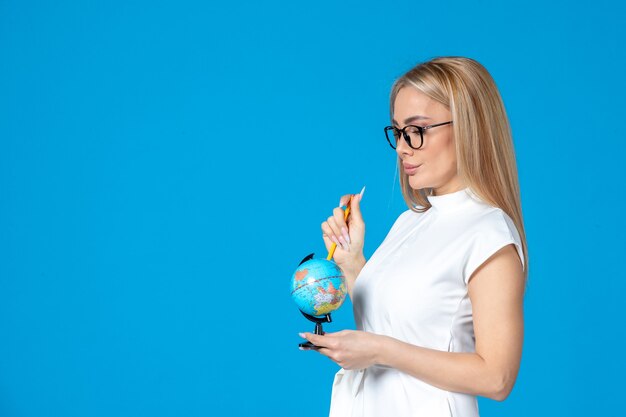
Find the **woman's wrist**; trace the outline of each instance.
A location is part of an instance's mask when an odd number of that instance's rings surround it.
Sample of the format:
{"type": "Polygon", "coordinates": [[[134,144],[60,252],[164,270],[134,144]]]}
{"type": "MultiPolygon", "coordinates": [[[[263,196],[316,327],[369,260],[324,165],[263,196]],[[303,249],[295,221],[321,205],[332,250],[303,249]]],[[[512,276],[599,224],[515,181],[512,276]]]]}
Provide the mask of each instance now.
{"type": "Polygon", "coordinates": [[[349,262],[345,262],[339,265],[344,275],[346,282],[347,289],[349,294],[350,298],[352,298],[352,289],[356,280],[356,279],[366,262],[363,254],[361,253],[351,260],[349,262]]]}
{"type": "Polygon", "coordinates": [[[349,282],[354,282],[362,269],[366,262],[363,254],[361,253],[349,262],[347,262],[340,266],[346,278],[349,282]]]}
{"type": "Polygon", "coordinates": [[[390,364],[388,352],[392,343],[393,343],[394,339],[384,335],[376,335],[376,341],[374,345],[375,351],[374,361],[377,365],[386,366],[391,366],[390,364]]]}

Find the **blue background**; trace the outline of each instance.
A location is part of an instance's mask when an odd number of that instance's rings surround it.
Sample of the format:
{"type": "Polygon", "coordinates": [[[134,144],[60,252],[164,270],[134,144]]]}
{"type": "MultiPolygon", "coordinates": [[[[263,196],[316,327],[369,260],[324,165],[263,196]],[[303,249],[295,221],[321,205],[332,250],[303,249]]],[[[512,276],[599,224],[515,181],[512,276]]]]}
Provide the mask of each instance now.
{"type": "MultiPolygon", "coordinates": [[[[225,415],[322,416],[327,412],[336,364],[317,353],[297,350],[298,332],[313,330],[288,295],[290,276],[302,257],[311,252],[324,256],[320,226],[342,195],[368,186],[362,205],[367,227],[366,256],[370,256],[405,206],[394,179],[395,157],[381,131],[388,122],[388,94],[393,80],[420,61],[440,55],[465,55],[483,62],[498,83],[513,127],[530,257],[523,361],[515,389],[505,403],[479,399],[482,416],[619,415],[624,371],[624,271],[617,263],[624,254],[624,118],[625,10],[622,2],[457,2],[261,2],[143,1],[37,2],[0,0],[0,416],[190,416],[225,415]]],[[[354,327],[350,303],[337,312],[327,332],[354,327]]]]}

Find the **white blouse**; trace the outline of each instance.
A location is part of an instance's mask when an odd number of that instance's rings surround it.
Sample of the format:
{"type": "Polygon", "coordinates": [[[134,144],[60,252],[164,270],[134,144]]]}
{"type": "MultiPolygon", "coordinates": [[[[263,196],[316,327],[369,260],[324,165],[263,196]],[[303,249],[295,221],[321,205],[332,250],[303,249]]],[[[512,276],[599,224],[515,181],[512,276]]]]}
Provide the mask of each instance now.
{"type": "MultiPolygon", "coordinates": [[[[524,260],[519,233],[510,217],[500,209],[484,203],[468,188],[441,196],[427,196],[432,208],[423,213],[407,210],[398,217],[385,239],[365,265],[355,281],[352,301],[357,329],[392,337],[414,345],[450,352],[475,352],[475,343],[471,302],[468,295],[468,282],[473,272],[493,254],[508,244],[514,244],[524,267],[524,260]]],[[[476,396],[443,390],[393,368],[375,365],[362,370],[339,370],[335,376],[331,398],[330,417],[418,416],[429,417],[459,416],[474,417],[479,416],[476,396]]]]}

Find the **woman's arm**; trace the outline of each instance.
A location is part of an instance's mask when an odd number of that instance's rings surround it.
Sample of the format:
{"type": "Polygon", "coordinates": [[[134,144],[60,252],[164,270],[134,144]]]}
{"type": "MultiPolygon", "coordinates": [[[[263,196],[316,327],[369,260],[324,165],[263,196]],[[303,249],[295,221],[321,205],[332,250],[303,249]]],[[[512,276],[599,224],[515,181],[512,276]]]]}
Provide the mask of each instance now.
{"type": "Polygon", "coordinates": [[[366,262],[365,256],[361,252],[349,266],[343,266],[342,271],[345,277],[347,289],[351,300],[353,300],[352,294],[354,285],[357,277],[364,266],[366,262]]]}
{"type": "Polygon", "coordinates": [[[343,331],[322,336],[306,333],[301,335],[319,347],[318,352],[327,356],[345,369],[362,369],[374,364],[393,367],[441,389],[483,396],[501,401],[505,399],[511,391],[518,373],[523,341],[523,308],[524,280],[521,262],[513,245],[507,245],[479,267],[469,281],[469,296],[472,303],[476,349],[475,353],[446,352],[415,346],[390,337],[359,331],[343,331]]]}
{"type": "Polygon", "coordinates": [[[476,353],[445,352],[416,346],[388,337],[381,336],[379,353],[376,359],[377,363],[399,369],[430,384],[446,390],[479,395],[501,401],[507,397],[512,389],[518,373],[521,357],[523,338],[523,310],[524,280],[521,262],[513,245],[507,245],[495,254],[478,269],[471,278],[468,285],[469,295],[472,305],[476,346],[476,353]]]}

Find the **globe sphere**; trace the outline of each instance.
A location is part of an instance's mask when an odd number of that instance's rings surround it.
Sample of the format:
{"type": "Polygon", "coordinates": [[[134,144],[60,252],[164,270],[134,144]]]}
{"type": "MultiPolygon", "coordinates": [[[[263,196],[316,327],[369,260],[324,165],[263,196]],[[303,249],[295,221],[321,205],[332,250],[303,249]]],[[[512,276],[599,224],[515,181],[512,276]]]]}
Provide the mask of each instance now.
{"type": "Polygon", "coordinates": [[[344,274],[335,262],[324,259],[309,259],[298,267],[293,275],[291,283],[291,296],[301,311],[312,316],[320,317],[338,309],[342,305],[345,300],[347,292],[345,278],[344,274]]]}

